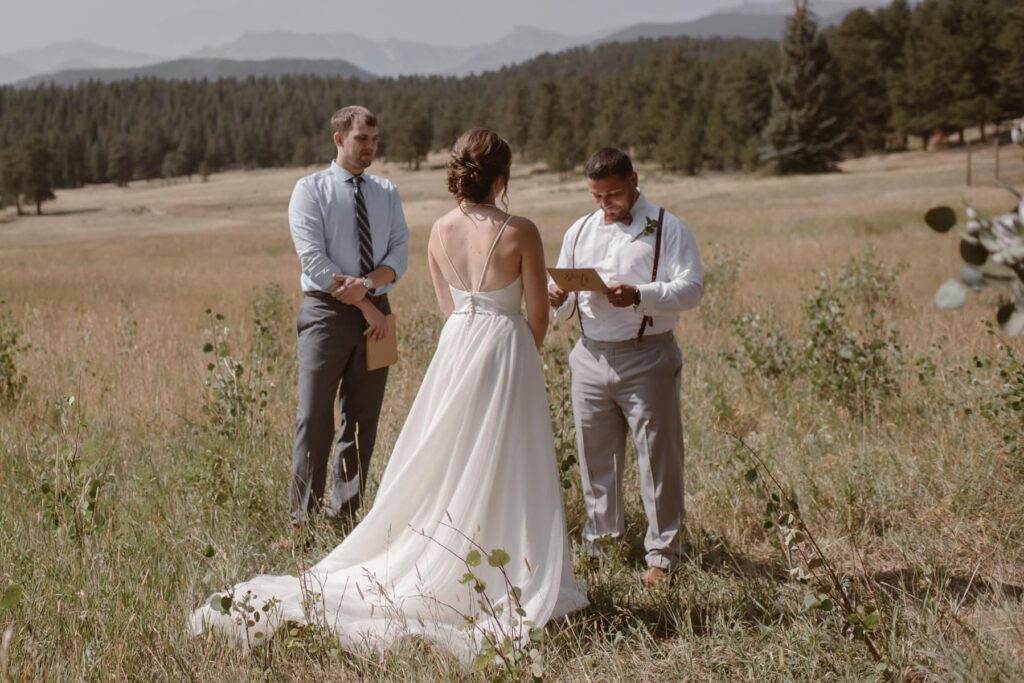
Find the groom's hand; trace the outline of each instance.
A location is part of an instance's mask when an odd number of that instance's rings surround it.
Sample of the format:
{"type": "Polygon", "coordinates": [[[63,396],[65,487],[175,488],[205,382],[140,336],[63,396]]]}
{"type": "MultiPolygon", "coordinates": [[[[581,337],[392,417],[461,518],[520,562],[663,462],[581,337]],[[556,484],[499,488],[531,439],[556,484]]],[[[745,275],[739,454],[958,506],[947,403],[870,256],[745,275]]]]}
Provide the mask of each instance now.
{"type": "Polygon", "coordinates": [[[606,293],[611,304],[616,307],[622,307],[633,306],[635,299],[636,287],[626,284],[619,284],[608,287],[606,293]]]}
{"type": "Polygon", "coordinates": [[[353,305],[357,303],[365,298],[368,290],[361,284],[361,279],[354,276],[342,275],[333,275],[336,282],[337,287],[332,289],[331,294],[335,299],[343,303],[353,305]]]}
{"type": "Polygon", "coordinates": [[[551,284],[548,289],[549,301],[549,305],[553,308],[559,308],[564,304],[568,297],[568,292],[563,290],[555,284],[551,284]]]}

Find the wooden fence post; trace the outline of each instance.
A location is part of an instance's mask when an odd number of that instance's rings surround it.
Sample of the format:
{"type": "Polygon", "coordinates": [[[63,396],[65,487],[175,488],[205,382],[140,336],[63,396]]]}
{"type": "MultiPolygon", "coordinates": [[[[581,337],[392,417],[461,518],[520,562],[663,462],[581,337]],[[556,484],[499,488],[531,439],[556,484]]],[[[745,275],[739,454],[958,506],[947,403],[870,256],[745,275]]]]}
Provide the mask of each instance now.
{"type": "Polygon", "coordinates": [[[995,161],[995,180],[997,184],[1000,179],[1001,174],[1000,163],[1000,140],[997,133],[995,137],[994,147],[995,161]]]}
{"type": "Polygon", "coordinates": [[[966,177],[966,183],[967,187],[971,187],[972,177],[972,143],[968,142],[967,145],[967,154],[966,177]]]}

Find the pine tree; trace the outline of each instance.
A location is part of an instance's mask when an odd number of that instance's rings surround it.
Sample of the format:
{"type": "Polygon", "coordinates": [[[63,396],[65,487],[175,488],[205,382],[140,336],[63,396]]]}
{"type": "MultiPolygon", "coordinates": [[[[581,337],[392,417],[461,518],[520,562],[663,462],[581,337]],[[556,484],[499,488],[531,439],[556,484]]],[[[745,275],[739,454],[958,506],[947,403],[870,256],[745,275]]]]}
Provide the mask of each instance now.
{"type": "MultiPolygon", "coordinates": [[[[761,132],[766,125],[770,111],[772,94],[770,77],[775,65],[770,57],[760,52],[745,52],[725,62],[720,69],[714,84],[711,109],[708,116],[704,148],[712,168],[720,169],[753,171],[760,162],[761,132]]],[[[772,50],[771,58],[776,56],[772,50]]]]}
{"type": "MultiPolygon", "coordinates": [[[[561,108],[560,90],[557,82],[553,80],[546,80],[535,86],[532,99],[533,103],[533,115],[528,135],[530,156],[550,162],[550,154],[552,146],[549,142],[554,138],[556,129],[567,127],[561,108]]],[[[559,133],[559,147],[565,147],[569,136],[566,130],[564,134],[559,133]]]]}
{"type": "Polygon", "coordinates": [[[162,167],[164,158],[169,146],[165,135],[159,126],[151,122],[145,122],[136,138],[134,148],[134,154],[138,173],[141,178],[148,181],[160,177],[162,173],[162,167]]]}
{"type": "Polygon", "coordinates": [[[52,154],[41,135],[35,135],[28,140],[25,146],[24,153],[26,168],[25,182],[23,192],[27,199],[36,205],[37,216],[42,214],[41,207],[43,202],[56,199],[53,189],[52,170],[52,154]]]}
{"type": "Polygon", "coordinates": [[[948,71],[951,51],[948,41],[948,33],[942,22],[941,5],[936,2],[925,2],[915,7],[905,38],[903,69],[890,80],[890,95],[893,106],[893,125],[903,136],[914,135],[921,137],[923,146],[927,148],[932,137],[948,135],[957,129],[952,109],[954,98],[948,71]]]}
{"type": "Polygon", "coordinates": [[[838,68],[840,87],[849,130],[848,147],[858,156],[870,150],[884,149],[891,117],[886,64],[883,55],[887,47],[887,36],[878,18],[863,8],[852,11],[831,34],[829,40],[838,68]]]}
{"type": "Polygon", "coordinates": [[[999,91],[998,101],[1002,115],[1018,117],[1024,116],[1024,6],[1017,6],[1010,11],[999,38],[999,43],[1005,55],[1002,66],[998,73],[999,91]]]}
{"type": "Polygon", "coordinates": [[[296,142],[292,157],[292,165],[305,167],[313,164],[316,159],[311,139],[308,137],[300,137],[296,142]]]}
{"type": "Polygon", "coordinates": [[[840,158],[845,135],[840,115],[840,94],[833,60],[826,40],[818,30],[817,23],[805,0],[795,0],[795,12],[789,19],[781,46],[781,62],[779,71],[772,81],[773,96],[770,117],[763,134],[766,145],[763,156],[777,174],[816,173],[834,171],[840,158]]]}
{"type": "Polygon", "coordinates": [[[993,0],[959,0],[955,3],[944,4],[945,16],[942,21],[948,30],[951,62],[946,76],[952,80],[954,101],[952,109],[956,124],[961,133],[965,127],[977,126],[981,134],[981,140],[985,141],[985,124],[997,117],[998,74],[997,66],[1003,59],[997,44],[1001,27],[993,0]]]}
{"type": "Polygon", "coordinates": [[[22,216],[24,212],[21,202],[21,196],[25,190],[27,175],[27,171],[24,154],[21,149],[9,149],[0,154],[0,198],[5,202],[13,203],[16,207],[17,215],[22,216]]]}
{"type": "Polygon", "coordinates": [[[110,149],[108,156],[108,164],[106,174],[108,178],[115,182],[118,187],[126,187],[132,179],[135,165],[132,140],[127,136],[122,135],[115,140],[110,149]]]}

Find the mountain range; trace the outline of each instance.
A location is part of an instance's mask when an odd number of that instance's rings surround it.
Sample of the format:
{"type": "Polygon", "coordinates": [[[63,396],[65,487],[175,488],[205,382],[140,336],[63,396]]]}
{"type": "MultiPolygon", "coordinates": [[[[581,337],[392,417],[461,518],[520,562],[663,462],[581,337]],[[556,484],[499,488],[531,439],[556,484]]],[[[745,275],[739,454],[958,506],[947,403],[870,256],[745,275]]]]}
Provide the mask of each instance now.
{"type": "MultiPolygon", "coordinates": [[[[720,36],[759,39],[778,39],[784,29],[786,16],[793,11],[789,0],[764,3],[747,3],[690,21],[671,23],[642,23],[597,35],[571,36],[532,27],[518,26],[498,41],[468,46],[441,46],[399,39],[376,41],[351,33],[304,34],[284,30],[249,32],[223,45],[207,46],[179,59],[166,61],[154,56],[109,48],[82,40],[0,54],[0,84],[11,83],[26,87],[46,82],[68,85],[90,79],[107,81],[144,76],[178,79],[236,77],[300,73],[353,76],[365,78],[418,74],[467,75],[525,61],[544,53],[608,42],[629,42],[643,38],[720,36]]],[[[836,0],[814,3],[822,26],[836,25],[856,7],[875,7],[887,4],[881,0],[836,0]]]]}

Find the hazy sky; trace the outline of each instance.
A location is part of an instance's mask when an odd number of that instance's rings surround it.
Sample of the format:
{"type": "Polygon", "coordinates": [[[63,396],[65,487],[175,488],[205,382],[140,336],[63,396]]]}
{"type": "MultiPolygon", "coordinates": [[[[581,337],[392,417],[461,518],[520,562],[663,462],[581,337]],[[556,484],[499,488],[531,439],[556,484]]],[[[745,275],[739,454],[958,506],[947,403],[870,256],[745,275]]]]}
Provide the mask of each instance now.
{"type": "Polygon", "coordinates": [[[0,54],[75,39],[85,39],[108,46],[163,56],[179,56],[206,45],[229,42],[245,31],[277,29],[322,33],[338,31],[359,32],[373,39],[399,38],[437,44],[466,45],[498,38],[519,23],[569,34],[585,34],[646,21],[661,22],[686,20],[744,2],[741,0],[403,0],[5,0],[9,7],[0,26],[0,54]]]}

